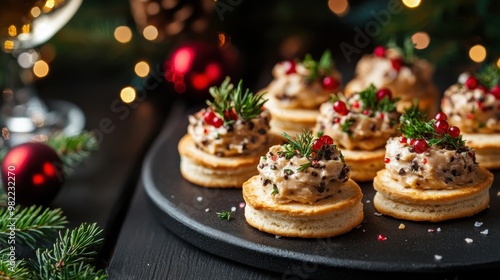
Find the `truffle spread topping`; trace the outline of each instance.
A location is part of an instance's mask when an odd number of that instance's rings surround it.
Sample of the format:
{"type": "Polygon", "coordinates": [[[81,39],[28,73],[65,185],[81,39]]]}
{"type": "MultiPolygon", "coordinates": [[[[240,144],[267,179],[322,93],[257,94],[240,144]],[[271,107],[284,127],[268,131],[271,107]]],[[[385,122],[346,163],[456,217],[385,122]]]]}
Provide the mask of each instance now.
{"type": "Polygon", "coordinates": [[[266,89],[269,97],[277,107],[284,108],[291,108],[312,109],[316,108],[322,103],[328,100],[331,94],[336,92],[341,87],[341,74],[334,67],[334,63],[328,50],[323,53],[319,61],[315,61],[308,53],[303,61],[290,60],[277,63],[272,69],[273,79],[266,89]]]}
{"type": "Polygon", "coordinates": [[[319,138],[313,138],[312,133],[305,131],[293,138],[284,133],[282,134],[290,141],[286,144],[272,146],[266,154],[260,158],[260,161],[257,167],[260,174],[262,185],[268,192],[276,203],[284,203],[295,202],[312,204],[322,199],[335,195],[341,185],[348,181],[350,177],[350,169],[345,163],[342,153],[333,142],[332,138],[325,135],[319,138]]]}
{"type": "Polygon", "coordinates": [[[399,134],[398,127],[400,114],[396,109],[396,103],[400,98],[392,98],[392,93],[388,88],[376,89],[374,85],[370,85],[369,87],[348,97],[346,97],[341,94],[333,95],[331,99],[321,105],[319,115],[314,130],[316,134],[322,134],[331,136],[336,144],[343,148],[351,150],[357,149],[368,150],[372,150],[383,147],[386,143],[388,138],[399,134]]]}
{"type": "Polygon", "coordinates": [[[455,126],[449,126],[446,114],[439,112],[434,119],[426,121],[425,116],[414,107],[402,114],[400,128],[404,136],[390,138],[387,142],[386,148],[385,167],[392,178],[410,188],[427,189],[453,189],[470,186],[478,180],[478,164],[475,157],[475,151],[466,145],[460,134],[460,129],[455,126]]]}
{"type": "Polygon", "coordinates": [[[189,124],[187,129],[189,134],[193,139],[198,148],[208,153],[223,157],[228,156],[235,156],[251,154],[262,149],[269,141],[270,119],[270,112],[263,106],[267,100],[263,98],[263,94],[253,94],[249,90],[243,91],[241,80],[236,88],[227,77],[220,87],[214,87],[210,88],[210,93],[214,98],[213,102],[207,101],[208,107],[201,110],[189,116],[189,124]]]}

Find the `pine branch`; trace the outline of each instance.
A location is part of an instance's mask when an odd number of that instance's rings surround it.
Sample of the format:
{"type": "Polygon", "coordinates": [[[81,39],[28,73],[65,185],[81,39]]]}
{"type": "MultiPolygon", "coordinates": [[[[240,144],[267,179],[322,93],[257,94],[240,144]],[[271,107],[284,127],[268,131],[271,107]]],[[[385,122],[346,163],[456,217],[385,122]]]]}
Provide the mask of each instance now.
{"type": "Polygon", "coordinates": [[[17,207],[0,208],[0,244],[3,246],[8,247],[11,236],[14,236],[14,241],[16,245],[23,245],[35,250],[42,240],[48,241],[56,231],[62,229],[67,222],[66,218],[62,213],[62,209],[54,209],[52,210],[47,208],[43,209],[42,206],[33,205],[29,207],[21,209],[17,207]],[[12,229],[12,222],[16,226],[12,229]],[[16,235],[11,235],[13,231],[16,235]]]}
{"type": "Polygon", "coordinates": [[[55,135],[51,137],[47,140],[47,144],[53,148],[60,157],[63,163],[63,172],[67,175],[71,174],[78,165],[94,151],[98,149],[97,141],[94,135],[90,132],[81,132],[83,133],[73,136],[66,136],[61,134],[55,135]]]}
{"type": "Polygon", "coordinates": [[[93,279],[92,275],[98,279],[106,279],[98,277],[105,277],[100,269],[96,271],[94,267],[89,264],[97,253],[92,249],[104,240],[98,236],[102,234],[102,230],[95,223],[91,224],[84,223],[77,228],[72,230],[65,230],[64,236],[60,231],[58,238],[53,245],[53,249],[37,249],[36,254],[36,260],[31,260],[30,263],[34,271],[38,271],[38,277],[35,279],[75,279],[73,275],[79,275],[84,278],[77,279],[93,279]]]}
{"type": "Polygon", "coordinates": [[[10,255],[9,257],[10,250],[9,248],[5,248],[0,251],[0,279],[7,279],[24,280],[33,279],[32,273],[27,267],[27,263],[22,259],[13,261],[13,264],[10,260],[10,255]]]}
{"type": "Polygon", "coordinates": [[[335,64],[333,58],[332,60],[331,51],[327,49],[323,53],[319,61],[315,61],[310,54],[307,54],[302,62],[303,65],[309,70],[310,74],[308,78],[309,81],[313,81],[319,77],[322,77],[330,75],[335,64]]]}

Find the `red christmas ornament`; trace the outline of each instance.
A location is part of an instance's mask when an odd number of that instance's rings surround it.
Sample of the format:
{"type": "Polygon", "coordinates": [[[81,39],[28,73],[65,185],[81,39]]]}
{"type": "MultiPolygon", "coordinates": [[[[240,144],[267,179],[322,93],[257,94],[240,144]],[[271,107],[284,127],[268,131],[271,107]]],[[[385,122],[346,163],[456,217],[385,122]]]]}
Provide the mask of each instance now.
{"type": "Polygon", "coordinates": [[[164,64],[165,77],[166,81],[171,83],[175,92],[180,94],[187,93],[189,98],[197,100],[205,100],[211,97],[207,89],[213,86],[219,86],[226,76],[233,74],[235,70],[237,62],[237,57],[236,53],[232,47],[220,48],[217,45],[206,42],[189,42],[181,45],[173,50],[168,57],[164,64]]]}
{"type": "Polygon", "coordinates": [[[13,197],[16,204],[26,206],[34,204],[45,205],[49,204],[55,197],[58,193],[64,181],[63,170],[63,164],[60,158],[54,150],[49,146],[43,143],[33,143],[29,142],[18,145],[10,149],[5,156],[2,162],[1,171],[3,186],[9,197],[13,197]]]}

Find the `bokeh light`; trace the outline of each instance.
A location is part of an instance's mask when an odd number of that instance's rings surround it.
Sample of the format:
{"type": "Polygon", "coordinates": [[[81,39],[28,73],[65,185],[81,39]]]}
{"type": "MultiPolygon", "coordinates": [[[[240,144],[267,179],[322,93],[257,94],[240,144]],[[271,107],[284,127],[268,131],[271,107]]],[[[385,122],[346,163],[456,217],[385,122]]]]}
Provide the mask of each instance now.
{"type": "Polygon", "coordinates": [[[120,95],[121,100],[126,103],[130,103],[134,101],[136,97],[136,92],[134,88],[130,87],[126,87],[121,90],[120,95]]]}
{"type": "Polygon", "coordinates": [[[484,61],[487,53],[485,47],[479,44],[476,45],[470,48],[469,53],[469,57],[475,62],[480,63],[484,61]]]}
{"type": "Polygon", "coordinates": [[[144,38],[150,41],[152,41],[158,38],[159,33],[157,28],[155,26],[151,25],[147,26],[143,29],[143,34],[144,38]]]}
{"type": "Polygon", "coordinates": [[[120,26],[116,28],[114,32],[114,36],[117,41],[121,43],[127,43],[131,40],[132,36],[132,32],[130,28],[126,26],[120,26]]]}
{"type": "Polygon", "coordinates": [[[34,63],[33,70],[34,75],[40,78],[47,76],[49,72],[49,65],[45,62],[46,61],[40,60],[34,63]]]}
{"type": "Polygon", "coordinates": [[[346,14],[349,10],[349,4],[347,0],[329,0],[328,2],[328,6],[330,10],[334,13],[339,16],[342,16],[346,14]]]}
{"type": "Polygon", "coordinates": [[[497,67],[499,67],[500,69],[500,58],[498,59],[496,65],[497,63],[497,67]]]}
{"type": "Polygon", "coordinates": [[[135,73],[140,77],[145,77],[149,74],[150,70],[150,67],[148,63],[144,61],[137,62],[134,68],[135,73]]]}
{"type": "Polygon", "coordinates": [[[408,7],[411,8],[415,8],[419,6],[421,2],[421,0],[402,0],[403,4],[408,7]]]}
{"type": "Polygon", "coordinates": [[[424,49],[428,47],[430,43],[430,36],[425,32],[417,32],[411,37],[412,41],[415,45],[415,48],[418,49],[424,49]]]}

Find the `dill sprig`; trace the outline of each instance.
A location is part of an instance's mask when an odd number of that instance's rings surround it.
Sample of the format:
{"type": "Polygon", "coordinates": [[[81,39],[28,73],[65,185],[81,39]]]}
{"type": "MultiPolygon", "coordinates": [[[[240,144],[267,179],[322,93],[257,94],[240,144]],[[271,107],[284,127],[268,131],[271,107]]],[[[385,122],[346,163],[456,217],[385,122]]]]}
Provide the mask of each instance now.
{"type": "Polygon", "coordinates": [[[310,54],[307,54],[302,62],[303,65],[309,70],[310,74],[308,78],[309,81],[313,81],[319,77],[322,77],[330,75],[334,66],[334,62],[332,58],[330,50],[325,50],[322,55],[319,61],[315,61],[310,54]]]}
{"type": "Polygon", "coordinates": [[[411,139],[425,139],[429,146],[435,145],[442,149],[457,150],[465,146],[465,140],[462,139],[462,134],[454,138],[447,133],[443,134],[440,134],[435,131],[434,125],[436,121],[435,119],[426,120],[426,114],[418,108],[418,104],[414,103],[413,105],[405,109],[400,118],[400,124],[399,129],[406,138],[411,139]]]}
{"type": "Polygon", "coordinates": [[[371,110],[383,112],[390,112],[395,111],[397,106],[396,104],[400,99],[399,97],[391,98],[386,96],[378,101],[377,96],[377,89],[374,84],[369,84],[371,85],[359,93],[360,98],[362,102],[362,110],[368,109],[371,110]]]}
{"type": "Polygon", "coordinates": [[[249,120],[257,117],[262,111],[263,106],[268,101],[264,97],[265,93],[255,94],[248,89],[243,90],[243,82],[241,79],[236,88],[231,82],[230,77],[226,77],[225,79],[219,87],[210,87],[209,92],[214,99],[213,101],[207,100],[207,105],[211,107],[223,120],[225,124],[230,124],[239,118],[245,120],[249,120]]]}
{"type": "Polygon", "coordinates": [[[486,65],[479,71],[475,75],[481,84],[485,86],[489,89],[493,88],[495,86],[500,85],[500,69],[496,64],[492,63],[487,65],[486,65]]]}

